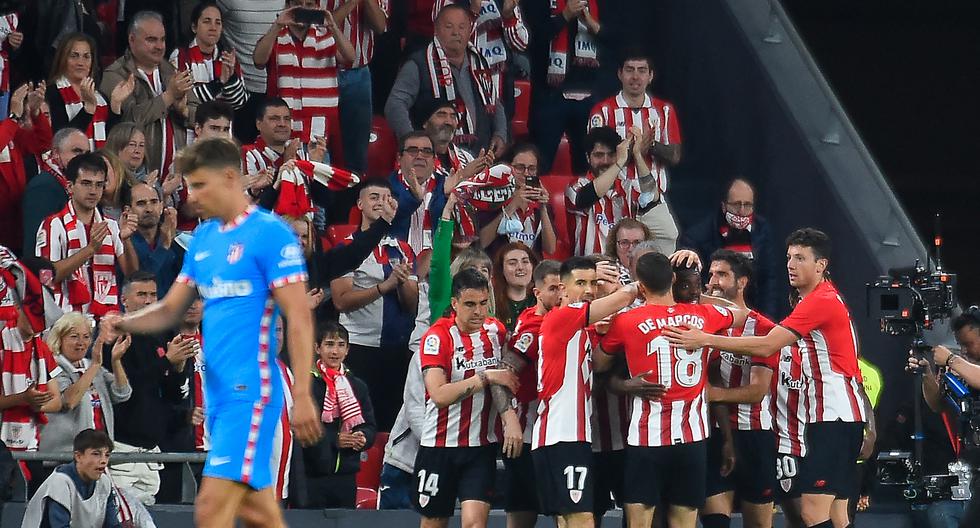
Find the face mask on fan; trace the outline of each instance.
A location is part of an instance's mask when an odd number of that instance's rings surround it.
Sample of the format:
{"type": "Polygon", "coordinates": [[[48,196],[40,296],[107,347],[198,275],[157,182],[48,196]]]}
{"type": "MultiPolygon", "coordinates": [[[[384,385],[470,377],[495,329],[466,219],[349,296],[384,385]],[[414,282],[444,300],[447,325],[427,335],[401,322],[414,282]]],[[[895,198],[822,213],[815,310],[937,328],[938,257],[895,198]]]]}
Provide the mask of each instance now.
{"type": "Polygon", "coordinates": [[[744,230],[748,229],[752,222],[754,216],[750,215],[746,216],[738,215],[726,210],[725,215],[726,222],[732,227],[736,229],[744,230]]]}

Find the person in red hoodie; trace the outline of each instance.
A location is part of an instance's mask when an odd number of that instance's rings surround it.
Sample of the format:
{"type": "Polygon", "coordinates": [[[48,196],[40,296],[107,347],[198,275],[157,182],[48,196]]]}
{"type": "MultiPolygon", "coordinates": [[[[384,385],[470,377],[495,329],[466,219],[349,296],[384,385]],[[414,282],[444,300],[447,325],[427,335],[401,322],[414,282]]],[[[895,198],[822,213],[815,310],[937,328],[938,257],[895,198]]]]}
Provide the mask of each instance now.
{"type": "Polygon", "coordinates": [[[16,89],[11,96],[9,116],[0,121],[0,206],[0,243],[10,248],[17,254],[21,254],[23,248],[22,229],[22,197],[27,184],[27,176],[23,160],[28,157],[37,156],[51,148],[52,138],[51,126],[46,117],[40,116],[40,108],[44,98],[44,87],[43,83],[35,87],[30,82],[16,89]]]}

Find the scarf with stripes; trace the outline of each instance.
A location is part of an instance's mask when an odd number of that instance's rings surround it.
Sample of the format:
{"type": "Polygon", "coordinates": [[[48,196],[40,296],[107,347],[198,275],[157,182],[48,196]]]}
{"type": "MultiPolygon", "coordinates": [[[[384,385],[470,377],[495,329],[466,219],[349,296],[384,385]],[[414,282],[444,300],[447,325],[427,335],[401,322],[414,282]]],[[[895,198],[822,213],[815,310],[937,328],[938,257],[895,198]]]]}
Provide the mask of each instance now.
{"type": "MultiPolygon", "coordinates": [[[[91,150],[94,151],[103,147],[106,141],[107,127],[107,122],[109,118],[108,104],[100,93],[96,92],[97,103],[95,112],[87,129],[83,131],[89,139],[91,150]]],[[[65,104],[65,109],[69,122],[83,109],[84,105],[79,94],[74,89],[68,79],[63,76],[56,80],[56,86],[65,104]]]]}
{"type": "MultiPolygon", "coordinates": [[[[458,94],[450,65],[443,49],[437,38],[426,47],[425,57],[433,98],[449,100],[455,107],[459,118],[459,125],[456,130],[457,140],[466,143],[472,142],[476,137],[477,130],[475,117],[467,111],[463,98],[458,94]]],[[[466,52],[468,56],[470,74],[479,94],[480,100],[487,114],[494,114],[498,97],[496,76],[486,60],[472,44],[468,44],[466,52]]]]}
{"type": "Polygon", "coordinates": [[[274,211],[283,216],[301,217],[305,215],[312,219],[314,209],[311,198],[310,185],[314,182],[321,184],[331,191],[337,192],[354,186],[361,180],[355,173],[323,163],[298,159],[294,161],[294,170],[280,171],[279,194],[274,211]]]}
{"type": "MultiPolygon", "coordinates": [[[[595,68],[599,66],[596,40],[582,20],[576,19],[574,33],[570,32],[566,23],[550,43],[547,83],[552,86],[559,86],[564,82],[568,67],[569,56],[569,48],[571,44],[573,51],[572,62],[578,66],[595,68]]],[[[551,0],[552,16],[561,16],[567,4],[567,0],[551,0]]],[[[600,20],[597,0],[588,0],[588,11],[596,21],[600,20]]]]}
{"type": "Polygon", "coordinates": [[[351,432],[353,428],[364,423],[361,407],[347,378],[347,371],[342,364],[339,370],[330,369],[319,358],[316,363],[317,371],[324,381],[326,386],[321,417],[322,422],[328,424],[340,418],[342,432],[351,432]]]}
{"type": "MultiPolygon", "coordinates": [[[[64,309],[82,312],[85,305],[89,305],[87,312],[97,318],[111,311],[118,310],[118,297],[115,268],[115,257],[112,232],[104,238],[93,257],[79,268],[67,279],[61,283],[55,285],[55,298],[64,309]]],[[[88,234],[83,223],[78,220],[70,199],[64,209],[55,216],[63,223],[68,242],[66,260],[88,245],[88,234]]],[[[93,224],[105,221],[97,208],[93,213],[93,224]]]]}

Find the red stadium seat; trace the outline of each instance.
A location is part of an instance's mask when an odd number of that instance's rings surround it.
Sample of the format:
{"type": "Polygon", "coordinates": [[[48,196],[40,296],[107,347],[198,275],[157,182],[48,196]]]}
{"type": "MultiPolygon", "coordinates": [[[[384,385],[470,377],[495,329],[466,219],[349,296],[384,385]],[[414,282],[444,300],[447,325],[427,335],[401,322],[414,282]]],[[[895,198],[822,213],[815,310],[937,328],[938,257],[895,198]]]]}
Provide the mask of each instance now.
{"type": "Polygon", "coordinates": [[[375,490],[379,488],[384,453],[384,449],[389,437],[389,433],[385,432],[378,432],[375,437],[375,441],[371,448],[361,453],[361,466],[359,471],[356,476],[356,483],[359,488],[369,488],[375,490]]]}
{"type": "Polygon", "coordinates": [[[327,238],[329,241],[331,246],[336,246],[357,230],[359,225],[355,224],[337,224],[328,226],[327,231],[327,238]]]}
{"type": "Polygon", "coordinates": [[[384,118],[380,116],[373,116],[368,149],[368,164],[366,176],[370,178],[376,178],[387,177],[392,171],[395,164],[397,152],[397,140],[384,118]]]}
{"type": "Polygon", "coordinates": [[[563,135],[556,152],[550,171],[553,174],[573,174],[572,161],[569,143],[567,137],[563,135]]]}
{"type": "Polygon", "coordinates": [[[379,505],[380,495],[377,489],[358,487],[356,491],[356,509],[362,509],[375,510],[379,509],[379,505]]]}
{"type": "Polygon", "coordinates": [[[565,190],[572,186],[578,178],[574,176],[562,175],[545,175],[540,178],[543,187],[549,191],[551,209],[553,213],[557,242],[556,252],[545,257],[559,260],[563,260],[571,255],[571,237],[569,229],[570,224],[565,203],[565,190]]]}
{"type": "Polygon", "coordinates": [[[512,133],[515,138],[520,139],[526,138],[529,132],[528,126],[530,101],[531,95],[531,83],[527,80],[520,79],[515,81],[514,90],[515,106],[512,121],[512,133]]]}

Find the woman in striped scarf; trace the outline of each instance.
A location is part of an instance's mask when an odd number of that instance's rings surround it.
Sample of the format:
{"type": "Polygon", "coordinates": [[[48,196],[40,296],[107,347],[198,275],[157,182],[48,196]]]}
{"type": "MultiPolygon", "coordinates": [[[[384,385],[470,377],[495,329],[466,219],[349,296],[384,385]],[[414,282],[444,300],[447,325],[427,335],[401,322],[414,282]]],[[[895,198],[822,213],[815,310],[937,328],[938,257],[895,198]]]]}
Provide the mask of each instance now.
{"type": "Polygon", "coordinates": [[[122,101],[131,95],[134,85],[133,79],[119,84],[110,96],[111,104],[97,91],[97,78],[98,71],[96,43],[91,36],[83,33],[71,33],[62,39],[55,53],[51,74],[44,95],[50,109],[52,126],[55,131],[69,127],[83,131],[90,140],[90,151],[100,148],[105,144],[109,128],[120,117],[122,101]]]}

